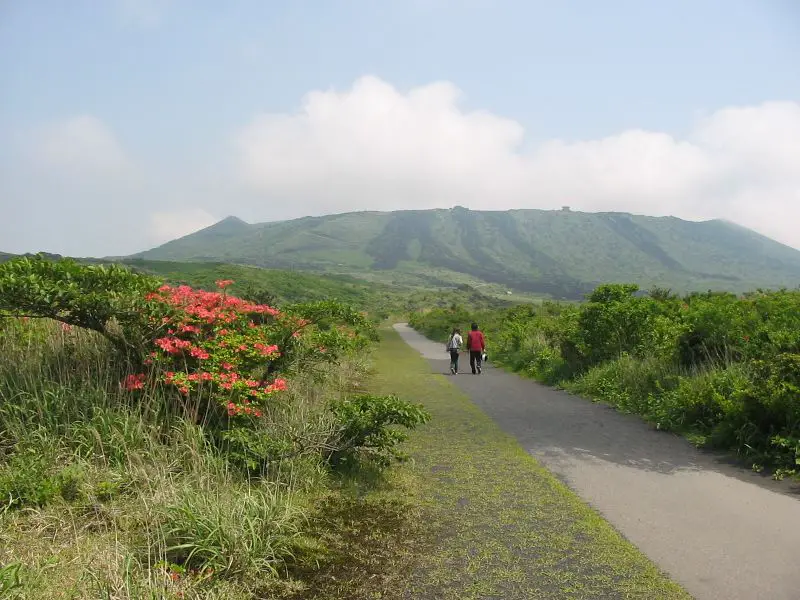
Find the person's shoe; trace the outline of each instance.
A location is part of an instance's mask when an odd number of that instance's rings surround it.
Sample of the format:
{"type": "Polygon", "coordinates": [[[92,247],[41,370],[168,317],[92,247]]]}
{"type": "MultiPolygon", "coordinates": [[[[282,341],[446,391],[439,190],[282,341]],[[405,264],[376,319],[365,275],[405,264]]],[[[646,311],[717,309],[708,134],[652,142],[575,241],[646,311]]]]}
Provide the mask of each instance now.
{"type": "Polygon", "coordinates": [[[482,367],[480,366],[478,366],[477,369],[478,374],[481,374],[482,372],[482,367]]]}
{"type": "Polygon", "coordinates": [[[455,369],[452,367],[450,367],[450,370],[451,374],[455,375],[456,373],[455,369]]]}

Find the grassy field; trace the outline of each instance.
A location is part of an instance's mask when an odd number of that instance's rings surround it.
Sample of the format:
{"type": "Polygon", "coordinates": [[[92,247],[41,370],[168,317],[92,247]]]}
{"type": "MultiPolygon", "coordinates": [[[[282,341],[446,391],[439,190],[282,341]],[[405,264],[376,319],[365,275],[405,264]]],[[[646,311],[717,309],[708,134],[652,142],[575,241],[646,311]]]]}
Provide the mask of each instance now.
{"type": "Polygon", "coordinates": [[[424,553],[416,557],[411,576],[397,597],[430,598],[527,598],[690,598],[570,490],[541,466],[440,374],[431,373],[430,365],[390,330],[385,330],[370,386],[377,393],[400,389],[404,399],[423,403],[433,416],[431,423],[413,433],[406,447],[414,462],[393,475],[413,500],[421,506],[427,537],[420,541],[424,553]]]}

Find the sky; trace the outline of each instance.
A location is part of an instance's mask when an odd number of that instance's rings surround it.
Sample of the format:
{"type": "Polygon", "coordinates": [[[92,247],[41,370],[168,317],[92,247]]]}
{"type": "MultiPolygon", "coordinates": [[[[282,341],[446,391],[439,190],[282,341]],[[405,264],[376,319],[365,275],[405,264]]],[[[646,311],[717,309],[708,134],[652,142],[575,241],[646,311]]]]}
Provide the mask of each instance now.
{"type": "Polygon", "coordinates": [[[0,0],[0,252],[48,251],[77,256],[123,255],[149,248],[234,215],[252,223],[351,211],[465,207],[476,209],[529,208],[617,211],[700,220],[723,217],[800,249],[800,4],[794,0],[675,0],[668,2],[569,0],[227,0],[0,0]]]}

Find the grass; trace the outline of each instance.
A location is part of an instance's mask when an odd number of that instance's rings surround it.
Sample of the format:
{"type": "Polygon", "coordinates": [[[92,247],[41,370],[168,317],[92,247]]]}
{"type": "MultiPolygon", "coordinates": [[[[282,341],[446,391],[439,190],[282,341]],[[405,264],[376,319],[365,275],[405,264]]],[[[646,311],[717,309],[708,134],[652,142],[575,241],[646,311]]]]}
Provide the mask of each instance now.
{"type": "Polygon", "coordinates": [[[530,457],[514,440],[441,375],[431,373],[429,365],[394,332],[385,329],[372,386],[377,393],[401,389],[404,399],[423,402],[434,418],[430,424],[412,434],[406,449],[414,460],[407,469],[408,494],[422,505],[428,532],[424,553],[419,556],[401,597],[426,598],[646,598],[673,599],[690,597],[567,487],[530,457]]]}
{"type": "MultiPolygon", "coordinates": [[[[403,499],[402,487],[392,487],[371,468],[344,473],[331,472],[313,448],[276,464],[266,478],[248,479],[228,461],[223,447],[216,446],[199,426],[165,410],[163,399],[155,392],[137,403],[126,402],[117,385],[122,376],[111,363],[105,342],[92,332],[64,331],[54,323],[32,321],[26,324],[5,321],[0,332],[0,350],[7,360],[0,364],[0,561],[0,597],[39,600],[107,598],[122,599],[215,598],[221,600],[264,598],[371,598],[375,589],[391,588],[396,572],[388,565],[414,553],[403,548],[418,541],[416,508],[403,499]]],[[[295,376],[289,402],[275,404],[263,434],[277,441],[328,439],[328,402],[361,383],[365,369],[359,357],[354,357],[315,377],[295,376]]]]}

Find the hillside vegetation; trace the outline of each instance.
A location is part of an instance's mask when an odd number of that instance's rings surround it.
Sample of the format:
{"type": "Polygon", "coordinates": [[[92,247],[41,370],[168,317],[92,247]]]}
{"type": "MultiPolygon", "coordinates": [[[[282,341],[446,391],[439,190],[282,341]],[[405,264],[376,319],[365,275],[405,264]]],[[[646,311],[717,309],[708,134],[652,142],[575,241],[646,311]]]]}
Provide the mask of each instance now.
{"type": "Polygon", "coordinates": [[[151,261],[128,259],[123,264],[135,270],[156,275],[174,285],[186,284],[196,288],[214,290],[218,280],[232,280],[231,292],[246,298],[265,302],[292,303],[326,300],[338,300],[365,312],[376,321],[382,320],[392,315],[399,315],[420,309],[450,306],[455,303],[464,303],[477,308],[504,308],[520,301],[521,297],[504,295],[499,298],[464,284],[437,288],[392,286],[346,276],[295,271],[288,271],[222,263],[151,261]]]}
{"type": "Polygon", "coordinates": [[[735,452],[758,467],[773,467],[777,477],[800,472],[800,291],[756,292],[740,297],[726,293],[706,293],[678,297],[664,290],[654,290],[647,296],[635,295],[636,285],[602,285],[590,294],[586,303],[576,305],[544,304],[540,306],[522,305],[502,311],[477,312],[456,307],[412,314],[411,325],[433,339],[444,341],[452,327],[466,328],[476,319],[487,335],[490,359],[549,384],[555,384],[645,417],[659,429],[677,431],[702,444],[735,452]]]}
{"type": "Polygon", "coordinates": [[[435,286],[487,282],[506,288],[554,297],[579,299],[603,281],[632,281],[647,289],[657,285],[683,291],[729,290],[742,292],[748,289],[794,287],[800,280],[800,252],[743,228],[723,221],[689,222],[670,217],[658,218],[616,213],[586,213],[567,211],[522,210],[485,212],[457,209],[352,213],[250,225],[232,216],[201,231],[137,255],[144,259],[190,261],[222,261],[278,268],[304,269],[352,275],[388,283],[435,286]]]}
{"type": "Polygon", "coordinates": [[[113,265],[88,265],[38,258],[17,258],[0,265],[0,519],[0,598],[170,599],[337,598],[363,596],[341,595],[343,572],[349,589],[371,589],[394,544],[416,540],[407,534],[415,514],[400,498],[371,493],[385,468],[398,458],[405,431],[427,421],[427,411],[394,396],[363,393],[369,348],[377,338],[373,324],[350,306],[327,300],[277,306],[243,300],[229,293],[231,280],[218,280],[215,292],[165,284],[156,278],[113,265]]]}

